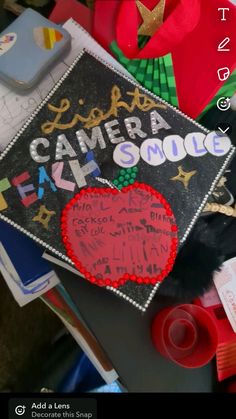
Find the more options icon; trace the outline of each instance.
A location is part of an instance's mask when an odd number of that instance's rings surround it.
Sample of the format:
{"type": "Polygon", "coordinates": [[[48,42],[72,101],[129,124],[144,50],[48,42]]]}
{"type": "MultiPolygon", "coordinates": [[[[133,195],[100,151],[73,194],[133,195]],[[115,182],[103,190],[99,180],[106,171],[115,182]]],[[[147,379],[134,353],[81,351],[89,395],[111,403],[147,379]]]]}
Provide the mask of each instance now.
{"type": "Polygon", "coordinates": [[[230,135],[232,131],[232,126],[228,123],[222,123],[224,122],[217,124],[215,127],[215,131],[217,131],[221,134],[219,135],[230,135]]]}

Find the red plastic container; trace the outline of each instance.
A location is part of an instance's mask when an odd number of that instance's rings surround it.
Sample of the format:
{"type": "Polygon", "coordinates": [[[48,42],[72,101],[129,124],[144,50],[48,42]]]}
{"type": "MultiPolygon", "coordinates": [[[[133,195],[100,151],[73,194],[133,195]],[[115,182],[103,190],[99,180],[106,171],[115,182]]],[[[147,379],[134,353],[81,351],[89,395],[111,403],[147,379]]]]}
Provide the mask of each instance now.
{"type": "Polygon", "coordinates": [[[164,356],[181,366],[188,368],[198,368],[203,366],[209,362],[214,356],[216,352],[218,341],[217,329],[213,320],[206,310],[201,307],[191,304],[186,304],[164,309],[156,315],[153,321],[151,329],[152,339],[157,350],[164,356]]]}

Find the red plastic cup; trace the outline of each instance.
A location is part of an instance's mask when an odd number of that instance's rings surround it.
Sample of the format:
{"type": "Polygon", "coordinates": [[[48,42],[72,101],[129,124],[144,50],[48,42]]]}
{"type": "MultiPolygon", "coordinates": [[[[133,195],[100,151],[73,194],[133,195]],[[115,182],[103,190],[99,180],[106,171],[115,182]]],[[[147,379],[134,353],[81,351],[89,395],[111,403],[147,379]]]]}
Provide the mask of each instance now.
{"type": "Polygon", "coordinates": [[[158,351],[164,356],[181,366],[188,368],[198,368],[208,363],[214,356],[216,352],[218,341],[218,336],[216,326],[213,320],[206,310],[198,306],[190,304],[185,304],[178,306],[164,309],[158,313],[153,321],[151,330],[153,343],[158,351]]]}
{"type": "Polygon", "coordinates": [[[168,353],[174,358],[180,359],[185,357],[192,352],[193,348],[196,343],[197,337],[197,328],[196,323],[192,315],[183,310],[179,308],[175,308],[177,309],[170,313],[165,322],[163,326],[163,340],[165,343],[165,348],[168,353]]]}
{"type": "Polygon", "coordinates": [[[196,343],[197,339],[197,330],[194,324],[190,321],[186,319],[177,319],[173,321],[168,330],[168,333],[169,341],[172,347],[178,351],[185,353],[187,352],[185,351],[192,351],[196,343]]]}

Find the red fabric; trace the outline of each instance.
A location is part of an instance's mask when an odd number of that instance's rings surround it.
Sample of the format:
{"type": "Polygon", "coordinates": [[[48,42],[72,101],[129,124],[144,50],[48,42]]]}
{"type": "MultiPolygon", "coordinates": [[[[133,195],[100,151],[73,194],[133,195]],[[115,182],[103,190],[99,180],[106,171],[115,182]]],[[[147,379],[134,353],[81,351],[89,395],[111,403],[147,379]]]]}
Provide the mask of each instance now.
{"type": "Polygon", "coordinates": [[[72,17],[75,20],[85,29],[91,34],[92,22],[92,11],[87,7],[80,3],[76,0],[58,0],[49,18],[53,22],[58,24],[63,23],[72,17]]]}
{"type": "Polygon", "coordinates": [[[115,40],[115,23],[120,4],[120,0],[96,0],[94,7],[94,16],[92,32],[93,37],[109,52],[109,46],[111,42],[115,40]]]}
{"type": "MultiPolygon", "coordinates": [[[[138,47],[138,38],[139,14],[135,0],[129,0],[129,2],[122,0],[120,6],[116,22],[116,37],[118,45],[125,55],[129,58],[138,58],[140,59],[153,58],[166,55],[170,52],[195,28],[199,21],[200,15],[200,8],[201,4],[200,0],[191,0],[191,8],[189,8],[189,0],[182,0],[176,1],[170,0],[166,0],[166,4],[168,7],[168,14],[164,16],[164,22],[147,43],[144,48],[140,50],[138,47]]],[[[146,5],[144,1],[142,2],[146,5]]]]}
{"type": "MultiPolygon", "coordinates": [[[[108,49],[109,44],[116,39],[115,30],[115,24],[118,23],[117,31],[119,40],[119,45],[133,56],[137,53],[139,58],[143,58],[148,55],[158,57],[158,54],[164,54],[171,49],[173,59],[179,105],[180,109],[191,117],[196,118],[213,98],[224,82],[218,81],[217,70],[222,67],[229,67],[231,73],[236,67],[236,47],[235,36],[236,8],[227,0],[191,0],[166,0],[166,6],[163,25],[152,38],[141,52],[137,50],[137,32],[134,34],[137,29],[137,8],[134,12],[134,1],[112,0],[96,0],[96,4],[94,20],[94,35],[102,45],[108,49]],[[230,52],[217,52],[218,44],[227,36],[231,38],[230,52]],[[221,21],[221,15],[218,11],[219,7],[230,7],[230,13],[226,12],[227,21],[221,21]],[[184,28],[185,37],[180,41],[182,35],[181,28],[184,28]],[[181,14],[179,10],[185,11],[186,20],[181,14]],[[200,8],[200,16],[198,22],[198,4],[200,8]],[[121,23],[124,18],[123,30],[121,23]],[[126,27],[128,21],[130,28],[126,27]],[[125,38],[127,42],[124,48],[125,38]],[[126,9],[126,16],[123,14],[126,9]],[[193,14],[194,9],[197,14],[193,14]]],[[[143,0],[144,4],[151,9],[155,6],[157,0],[143,0]]]]}

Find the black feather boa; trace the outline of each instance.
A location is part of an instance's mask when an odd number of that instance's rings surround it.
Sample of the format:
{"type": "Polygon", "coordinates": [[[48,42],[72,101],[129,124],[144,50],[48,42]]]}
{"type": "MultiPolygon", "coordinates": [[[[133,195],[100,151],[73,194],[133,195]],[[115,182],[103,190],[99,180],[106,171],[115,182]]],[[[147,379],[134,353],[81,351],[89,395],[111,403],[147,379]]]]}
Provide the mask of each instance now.
{"type": "Polygon", "coordinates": [[[175,302],[190,302],[195,298],[202,295],[211,285],[214,272],[219,270],[224,261],[236,255],[236,219],[219,214],[212,215],[199,219],[190,235],[180,251],[178,255],[173,269],[169,277],[164,280],[159,289],[156,298],[163,297],[167,297],[175,302]]]}

